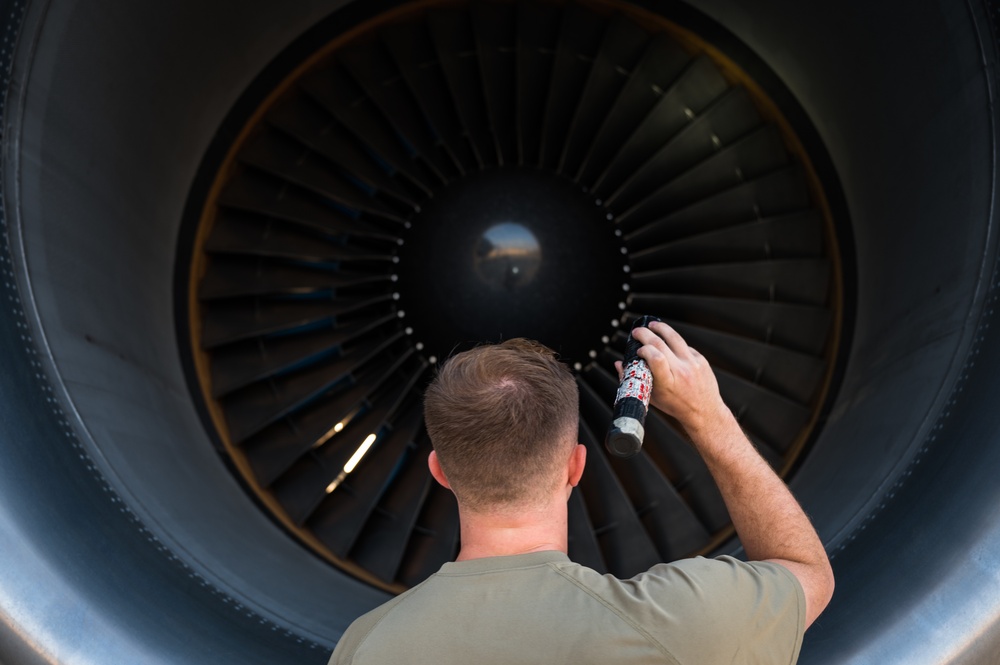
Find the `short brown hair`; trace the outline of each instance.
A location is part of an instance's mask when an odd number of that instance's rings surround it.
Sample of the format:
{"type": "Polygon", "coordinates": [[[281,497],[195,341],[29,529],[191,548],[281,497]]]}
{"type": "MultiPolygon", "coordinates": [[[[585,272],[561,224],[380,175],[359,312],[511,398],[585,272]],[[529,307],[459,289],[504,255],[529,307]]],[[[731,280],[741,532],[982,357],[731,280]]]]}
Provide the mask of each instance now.
{"type": "Polygon", "coordinates": [[[445,363],[425,393],[425,417],[427,429],[441,466],[460,504],[477,511],[529,502],[552,488],[546,486],[556,465],[576,442],[579,414],[579,393],[574,377],[552,350],[539,343],[524,339],[512,339],[500,344],[480,346],[454,356],[445,363]]]}

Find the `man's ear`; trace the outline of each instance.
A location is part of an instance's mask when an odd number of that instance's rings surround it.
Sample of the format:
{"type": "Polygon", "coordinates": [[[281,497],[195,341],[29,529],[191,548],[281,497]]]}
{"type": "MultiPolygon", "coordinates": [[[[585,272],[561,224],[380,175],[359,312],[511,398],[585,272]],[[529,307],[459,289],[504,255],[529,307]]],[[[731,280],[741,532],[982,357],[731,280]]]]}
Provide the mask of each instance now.
{"type": "Polygon", "coordinates": [[[438,483],[444,487],[450,490],[451,488],[441,466],[435,451],[431,451],[428,458],[428,466],[431,474],[438,483]]]}
{"type": "Polygon", "coordinates": [[[571,487],[576,487],[580,481],[582,477],[586,463],[587,448],[581,444],[577,444],[574,449],[570,457],[569,476],[568,480],[571,487]]]}

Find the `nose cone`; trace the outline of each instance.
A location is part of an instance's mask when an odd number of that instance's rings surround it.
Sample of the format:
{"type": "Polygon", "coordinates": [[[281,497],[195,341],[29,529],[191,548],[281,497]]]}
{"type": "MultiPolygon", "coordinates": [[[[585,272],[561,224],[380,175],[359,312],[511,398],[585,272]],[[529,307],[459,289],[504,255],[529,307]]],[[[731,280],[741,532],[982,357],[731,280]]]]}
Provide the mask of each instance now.
{"type": "Polygon", "coordinates": [[[514,222],[503,222],[488,228],[479,239],[475,252],[474,264],[476,273],[488,287],[497,290],[514,291],[531,286],[537,275],[543,259],[541,247],[537,237],[524,225],[514,222]]]}

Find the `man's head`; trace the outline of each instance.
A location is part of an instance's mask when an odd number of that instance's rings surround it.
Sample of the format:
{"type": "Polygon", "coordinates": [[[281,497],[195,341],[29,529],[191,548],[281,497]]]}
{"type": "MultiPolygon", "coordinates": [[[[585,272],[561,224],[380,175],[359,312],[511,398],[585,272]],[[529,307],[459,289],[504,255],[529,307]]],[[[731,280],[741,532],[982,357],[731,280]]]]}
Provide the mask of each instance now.
{"type": "Polygon", "coordinates": [[[425,393],[425,420],[438,460],[451,488],[464,508],[480,512],[530,504],[550,494],[577,441],[579,398],[576,382],[566,366],[545,346],[528,340],[513,339],[501,344],[481,346],[454,356],[445,363],[425,393]]]}

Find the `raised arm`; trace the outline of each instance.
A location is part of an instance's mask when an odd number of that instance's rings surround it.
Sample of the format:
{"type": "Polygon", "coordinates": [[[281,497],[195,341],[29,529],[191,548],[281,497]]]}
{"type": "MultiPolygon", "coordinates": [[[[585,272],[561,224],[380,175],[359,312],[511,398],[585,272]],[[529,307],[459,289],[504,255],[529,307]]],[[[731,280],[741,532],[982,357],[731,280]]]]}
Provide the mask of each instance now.
{"type": "Polygon", "coordinates": [[[679,421],[706,463],[722,494],[737,533],[749,558],[753,560],[775,562],[789,569],[802,585],[806,600],[806,627],[810,625],[828,604],[834,590],[834,577],[824,548],[809,520],[787,487],[755,449],[720,396],[716,378],[707,360],[667,324],[656,322],[645,328],[634,329],[633,336],[644,345],[637,354],[649,364],[654,378],[651,404],[679,421]]]}

